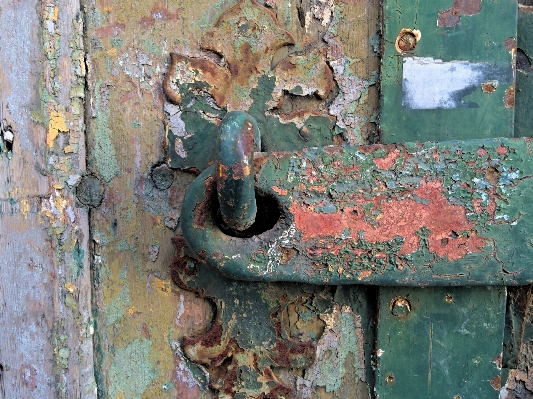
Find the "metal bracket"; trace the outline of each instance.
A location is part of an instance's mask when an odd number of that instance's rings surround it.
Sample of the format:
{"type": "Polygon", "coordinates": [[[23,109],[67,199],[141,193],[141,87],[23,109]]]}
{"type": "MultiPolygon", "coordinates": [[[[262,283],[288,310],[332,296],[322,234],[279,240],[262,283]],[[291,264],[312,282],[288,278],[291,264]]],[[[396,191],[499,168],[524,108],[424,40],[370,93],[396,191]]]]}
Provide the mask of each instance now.
{"type": "Polygon", "coordinates": [[[503,138],[423,144],[414,143],[352,147],[330,147],[256,156],[256,191],[275,204],[279,217],[272,228],[249,237],[222,230],[218,221],[214,167],[208,168],[193,182],[185,196],[181,216],[183,236],[197,259],[224,274],[237,279],[272,281],[292,281],[327,284],[434,285],[513,285],[533,283],[533,270],[530,265],[533,254],[533,216],[528,211],[533,193],[533,162],[529,139],[508,139],[503,138]]]}

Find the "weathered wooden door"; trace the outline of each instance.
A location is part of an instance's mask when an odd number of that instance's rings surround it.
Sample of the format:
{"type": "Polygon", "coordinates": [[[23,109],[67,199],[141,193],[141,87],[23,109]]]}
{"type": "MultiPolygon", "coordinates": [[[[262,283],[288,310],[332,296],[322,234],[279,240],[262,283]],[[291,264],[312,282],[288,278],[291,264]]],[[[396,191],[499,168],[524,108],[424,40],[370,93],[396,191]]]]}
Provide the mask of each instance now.
{"type": "MultiPolygon", "coordinates": [[[[243,282],[224,277],[196,261],[182,239],[180,214],[186,189],[214,160],[217,129],[228,110],[244,110],[257,118],[264,152],[295,151],[310,147],[435,140],[430,119],[401,122],[410,129],[416,123],[428,130],[427,136],[393,138],[379,135],[380,61],[390,45],[411,46],[420,29],[423,43],[426,25],[402,21],[420,8],[421,21],[429,12],[414,1],[398,2],[397,23],[410,30],[399,45],[386,36],[388,20],[378,1],[299,0],[143,1],[127,1],[5,0],[0,11],[0,120],[0,398],[330,398],[413,397],[488,397],[484,387],[505,398],[525,398],[533,394],[531,359],[533,303],[530,286],[509,289],[504,326],[505,288],[448,289],[380,288],[374,285],[330,285],[291,283],[243,282]],[[439,395],[455,357],[473,348],[481,352],[460,368],[473,383],[439,395]],[[489,311],[477,310],[475,334],[463,323],[481,297],[489,311]],[[439,334],[455,322],[457,335],[445,338],[458,344],[451,349],[439,334]],[[491,334],[506,327],[502,359],[498,359],[502,338],[492,340],[491,334]],[[495,368],[490,380],[476,371],[495,368]],[[412,335],[425,339],[423,348],[413,344],[412,335]]],[[[533,13],[529,5],[519,7],[517,47],[511,42],[498,43],[517,58],[515,124],[509,136],[532,136],[528,101],[532,95],[533,13]]],[[[314,194],[301,203],[318,207],[326,219],[322,225],[316,217],[307,227],[310,235],[331,225],[336,213],[329,202],[344,191],[324,186],[323,165],[309,165],[306,176],[314,194]]],[[[435,12],[435,24],[461,35],[453,26],[476,15],[476,1],[444,1],[435,12]]],[[[484,94],[501,97],[502,111],[488,117],[491,129],[509,119],[512,96],[504,78],[487,80],[484,94]]],[[[386,173],[399,157],[392,146],[372,155],[375,165],[386,173]]],[[[314,256],[323,256],[324,265],[342,251],[330,242],[314,248],[314,256]]],[[[339,181],[357,173],[357,164],[339,160],[339,181]]],[[[344,269],[342,263],[333,266],[338,279],[370,278],[344,269]]],[[[381,264],[383,251],[369,245],[365,260],[381,264]]],[[[440,245],[461,251],[459,232],[456,237],[443,237],[440,245]]],[[[275,255],[288,263],[300,254],[289,248],[275,255]]],[[[315,159],[312,152],[299,153],[292,166],[297,174],[298,162],[315,159]]],[[[268,263],[269,252],[254,257],[256,264],[268,263]]],[[[500,15],[492,24],[508,26],[509,20],[500,15]]],[[[277,195],[291,195],[280,180],[277,195]]],[[[418,229],[413,233],[421,243],[428,238],[418,229]]],[[[461,47],[458,60],[468,60],[468,52],[461,47]]],[[[384,128],[397,123],[383,115],[384,128]]],[[[491,204],[480,197],[479,205],[484,211],[491,204]]]]}

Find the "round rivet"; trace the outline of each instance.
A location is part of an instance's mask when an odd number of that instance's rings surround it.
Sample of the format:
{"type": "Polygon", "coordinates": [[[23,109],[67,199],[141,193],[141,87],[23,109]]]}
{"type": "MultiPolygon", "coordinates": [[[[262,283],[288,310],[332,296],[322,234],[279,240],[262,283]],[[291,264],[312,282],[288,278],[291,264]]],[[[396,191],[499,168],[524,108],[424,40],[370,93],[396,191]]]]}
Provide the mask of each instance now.
{"type": "Polygon", "coordinates": [[[76,188],[76,196],[79,201],[84,205],[90,207],[97,207],[101,204],[104,194],[104,185],[99,179],[94,176],[87,175],[82,177],[79,183],[76,188]]]}
{"type": "Polygon", "coordinates": [[[166,164],[162,164],[153,168],[151,172],[151,177],[154,184],[158,189],[163,190],[168,189],[172,184],[174,176],[172,171],[166,164]]]}

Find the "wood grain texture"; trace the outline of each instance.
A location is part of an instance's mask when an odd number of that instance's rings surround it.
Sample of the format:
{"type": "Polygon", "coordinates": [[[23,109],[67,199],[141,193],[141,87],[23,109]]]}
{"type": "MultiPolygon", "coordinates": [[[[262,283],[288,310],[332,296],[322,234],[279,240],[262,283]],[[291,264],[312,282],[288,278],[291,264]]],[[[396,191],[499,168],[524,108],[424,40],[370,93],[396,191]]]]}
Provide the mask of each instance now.
{"type": "Polygon", "coordinates": [[[66,184],[70,177],[83,173],[85,163],[83,123],[84,70],[82,33],[83,29],[78,1],[44,1],[4,2],[0,16],[2,25],[14,27],[0,36],[0,71],[2,115],[14,134],[11,160],[4,151],[0,156],[0,270],[1,283],[0,290],[0,398],[95,398],[91,334],[90,277],[88,257],[88,211],[77,208],[72,187],[66,184]]]}

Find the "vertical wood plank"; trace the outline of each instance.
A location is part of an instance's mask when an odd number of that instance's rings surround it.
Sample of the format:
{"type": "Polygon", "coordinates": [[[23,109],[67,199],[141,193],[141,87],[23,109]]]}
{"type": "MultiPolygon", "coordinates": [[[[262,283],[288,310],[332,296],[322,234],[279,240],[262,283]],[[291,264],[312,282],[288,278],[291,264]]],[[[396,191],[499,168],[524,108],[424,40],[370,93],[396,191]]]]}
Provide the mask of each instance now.
{"type": "Polygon", "coordinates": [[[88,240],[88,211],[77,207],[74,194],[75,186],[85,167],[83,100],[84,94],[85,65],[83,54],[83,24],[79,1],[41,1],[4,2],[0,15],[0,24],[11,27],[0,34],[0,105],[4,121],[0,147],[0,267],[0,398],[95,398],[92,350],[91,299],[88,240]],[[12,141],[6,134],[7,130],[13,134],[12,141]]]}

